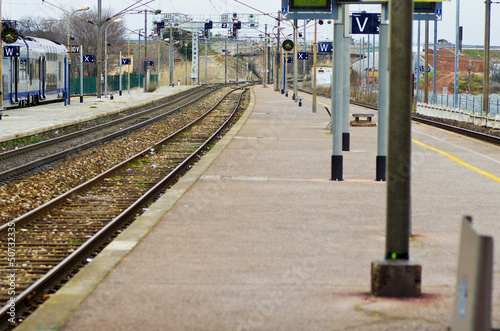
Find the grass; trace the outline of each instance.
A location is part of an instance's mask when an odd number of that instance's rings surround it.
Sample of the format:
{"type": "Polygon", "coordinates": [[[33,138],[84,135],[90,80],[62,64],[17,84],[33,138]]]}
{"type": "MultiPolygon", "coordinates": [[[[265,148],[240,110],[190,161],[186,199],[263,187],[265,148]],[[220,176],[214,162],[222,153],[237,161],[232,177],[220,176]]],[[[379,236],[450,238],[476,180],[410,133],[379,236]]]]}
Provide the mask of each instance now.
{"type": "Polygon", "coordinates": [[[17,146],[22,147],[26,145],[34,144],[42,141],[42,138],[38,136],[28,136],[30,137],[25,137],[18,139],[2,143],[1,145],[2,147],[6,147],[17,146]]]}
{"type": "Polygon", "coordinates": [[[82,240],[77,238],[70,238],[69,240],[68,238],[68,243],[73,244],[82,244],[82,240]]]}

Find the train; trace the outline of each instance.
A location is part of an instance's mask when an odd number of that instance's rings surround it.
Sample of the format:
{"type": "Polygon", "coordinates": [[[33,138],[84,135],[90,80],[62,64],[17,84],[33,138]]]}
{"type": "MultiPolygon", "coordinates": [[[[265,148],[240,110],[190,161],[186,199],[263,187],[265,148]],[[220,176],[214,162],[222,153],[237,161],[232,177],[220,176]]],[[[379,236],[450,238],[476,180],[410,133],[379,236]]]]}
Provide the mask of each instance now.
{"type": "Polygon", "coordinates": [[[44,101],[64,100],[65,92],[65,86],[64,82],[65,76],[65,62],[64,60],[67,55],[67,48],[58,42],[36,37],[20,36],[15,42],[8,44],[2,41],[2,98],[4,107],[20,107],[37,105],[44,101]]]}

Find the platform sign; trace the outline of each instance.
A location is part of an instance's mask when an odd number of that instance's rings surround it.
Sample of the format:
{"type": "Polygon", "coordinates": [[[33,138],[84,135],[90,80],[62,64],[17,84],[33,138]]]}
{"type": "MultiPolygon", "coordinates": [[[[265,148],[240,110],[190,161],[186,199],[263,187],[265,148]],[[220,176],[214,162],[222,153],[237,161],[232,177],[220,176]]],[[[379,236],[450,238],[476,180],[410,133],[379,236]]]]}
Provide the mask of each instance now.
{"type": "Polygon", "coordinates": [[[298,52],[297,55],[297,60],[308,60],[308,52],[298,52]]]}
{"type": "Polygon", "coordinates": [[[352,29],[351,34],[379,34],[379,25],[381,21],[381,14],[373,13],[353,13],[351,17],[352,21],[352,29]]]}
{"type": "Polygon", "coordinates": [[[287,63],[293,63],[293,57],[287,57],[287,63]]]}
{"type": "Polygon", "coordinates": [[[127,58],[122,58],[121,60],[121,64],[124,65],[130,65],[131,63],[131,59],[127,58]]]}
{"type": "Polygon", "coordinates": [[[19,57],[20,55],[20,46],[6,46],[2,49],[4,49],[3,53],[4,57],[19,57]]]}
{"type": "MultiPolygon", "coordinates": [[[[440,21],[442,18],[442,2],[449,1],[451,0],[413,0],[414,4],[414,20],[436,20],[440,21]]],[[[333,0],[336,1],[336,5],[353,4],[383,4],[391,1],[389,0],[333,0]]]]}
{"type": "Polygon", "coordinates": [[[83,62],[92,63],[96,62],[95,61],[95,55],[83,55],[83,62]]]}
{"type": "Polygon", "coordinates": [[[282,2],[281,10],[283,15],[285,19],[338,19],[338,10],[336,0],[281,0],[282,2]]]}
{"type": "Polygon", "coordinates": [[[333,53],[333,43],[331,42],[318,42],[317,45],[317,52],[320,53],[333,53]]]}
{"type": "Polygon", "coordinates": [[[463,331],[491,330],[491,307],[492,285],[493,263],[493,238],[490,236],[479,235],[472,227],[472,217],[463,217],[462,224],[456,288],[451,330],[463,331]]]}

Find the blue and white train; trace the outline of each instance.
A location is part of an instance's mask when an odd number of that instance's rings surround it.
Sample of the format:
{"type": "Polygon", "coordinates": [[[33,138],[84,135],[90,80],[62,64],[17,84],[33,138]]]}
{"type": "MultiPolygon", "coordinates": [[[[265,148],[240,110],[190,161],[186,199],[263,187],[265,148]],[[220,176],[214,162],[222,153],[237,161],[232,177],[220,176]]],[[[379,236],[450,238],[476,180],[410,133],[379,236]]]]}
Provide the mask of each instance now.
{"type": "Polygon", "coordinates": [[[67,54],[67,48],[60,43],[40,38],[23,36],[19,36],[18,40],[14,43],[8,44],[2,42],[2,70],[3,88],[2,95],[4,107],[25,106],[36,105],[43,101],[56,100],[64,100],[64,59],[67,54]]]}

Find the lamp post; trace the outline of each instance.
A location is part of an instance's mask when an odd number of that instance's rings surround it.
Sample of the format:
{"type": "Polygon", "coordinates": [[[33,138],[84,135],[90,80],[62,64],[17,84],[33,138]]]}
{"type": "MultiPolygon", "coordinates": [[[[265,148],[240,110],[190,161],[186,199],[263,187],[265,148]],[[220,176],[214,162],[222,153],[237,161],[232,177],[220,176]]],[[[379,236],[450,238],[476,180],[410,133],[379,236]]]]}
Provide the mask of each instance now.
{"type": "Polygon", "coordinates": [[[81,11],[85,11],[89,9],[90,8],[88,5],[84,5],[79,8],[71,13],[68,18],[67,23],[67,44],[68,50],[66,60],[66,64],[65,68],[67,73],[65,78],[66,88],[66,92],[65,105],[69,105],[70,103],[70,90],[69,92],[70,84],[70,69],[69,65],[70,61],[70,55],[71,51],[70,46],[70,22],[71,16],[77,12],[81,11]]]}
{"type": "Polygon", "coordinates": [[[109,96],[108,95],[107,86],[107,78],[108,74],[107,65],[107,56],[108,58],[107,49],[107,29],[114,23],[118,23],[122,21],[121,17],[116,19],[111,22],[111,23],[106,26],[105,31],[105,68],[104,77],[105,93],[105,97],[109,96]]]}

